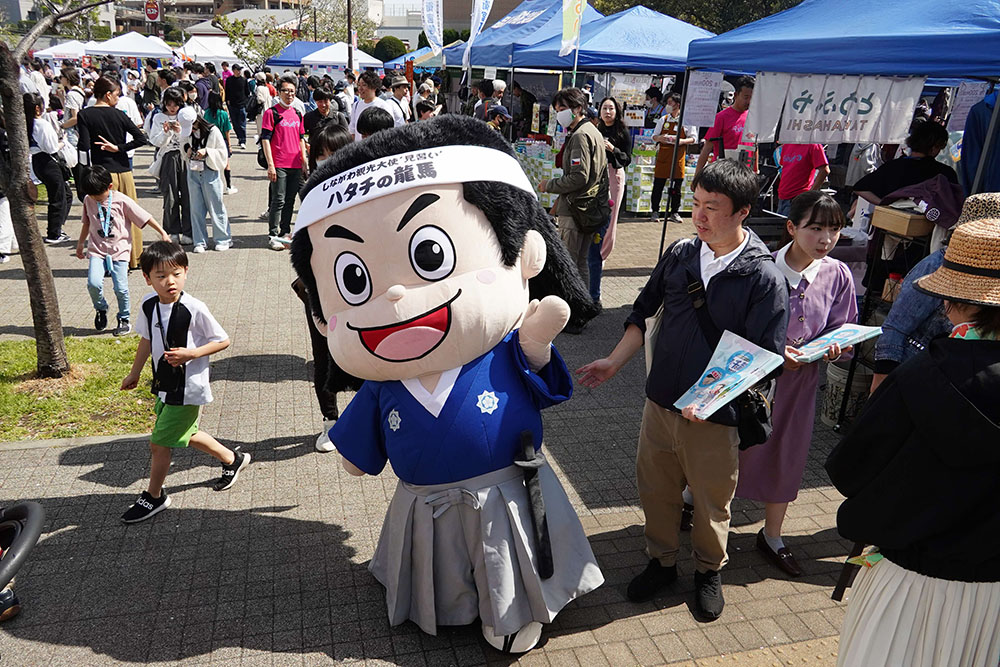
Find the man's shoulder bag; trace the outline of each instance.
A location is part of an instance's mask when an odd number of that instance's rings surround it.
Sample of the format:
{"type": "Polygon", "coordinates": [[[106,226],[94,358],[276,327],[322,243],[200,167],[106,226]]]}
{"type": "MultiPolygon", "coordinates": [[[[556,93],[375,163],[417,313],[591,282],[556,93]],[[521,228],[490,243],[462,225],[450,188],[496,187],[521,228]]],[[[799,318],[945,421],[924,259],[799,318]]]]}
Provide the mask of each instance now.
{"type": "Polygon", "coordinates": [[[572,218],[579,230],[583,232],[597,231],[610,220],[611,211],[608,179],[606,169],[600,179],[581,195],[571,198],[567,197],[567,203],[570,209],[572,218]]]}
{"type": "MultiPolygon", "coordinates": [[[[776,380],[773,375],[764,379],[734,399],[738,423],[739,449],[744,450],[767,441],[771,435],[773,428],[771,419],[776,380]]],[[[707,307],[705,286],[699,278],[687,271],[688,292],[702,332],[712,349],[716,347],[721,339],[722,334],[713,321],[707,307]]]]}

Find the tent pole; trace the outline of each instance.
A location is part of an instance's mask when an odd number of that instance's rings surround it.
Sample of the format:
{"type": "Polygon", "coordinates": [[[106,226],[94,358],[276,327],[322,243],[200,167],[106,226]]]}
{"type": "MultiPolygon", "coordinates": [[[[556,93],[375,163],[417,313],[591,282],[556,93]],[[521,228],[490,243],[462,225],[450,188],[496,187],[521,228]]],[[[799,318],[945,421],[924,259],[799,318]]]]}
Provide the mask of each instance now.
{"type": "MultiPolygon", "coordinates": [[[[969,190],[969,194],[974,194],[978,193],[985,173],[985,167],[988,161],[992,146],[997,141],[996,133],[998,122],[998,116],[1000,116],[1000,94],[994,105],[993,111],[986,135],[986,141],[983,147],[972,186],[969,190]]],[[[992,93],[997,90],[996,84],[994,84],[992,93]]]]}
{"type": "MultiPolygon", "coordinates": [[[[678,115],[678,120],[675,133],[675,140],[673,158],[673,164],[669,166],[668,185],[673,179],[673,170],[680,147],[680,137],[683,126],[684,112],[684,108],[686,100],[688,74],[692,68],[685,68],[684,81],[680,111],[678,115]]],[[[661,258],[664,250],[666,231],[668,222],[666,216],[664,216],[662,225],[661,236],[657,261],[661,258]]],[[[682,176],[682,183],[681,187],[683,188],[683,173],[682,176]]],[[[658,215],[659,211],[654,212],[658,215]]]]}
{"type": "MultiPolygon", "coordinates": [[[[508,84],[508,89],[510,97],[510,109],[507,111],[511,111],[513,107],[513,95],[514,67],[511,63],[511,67],[509,71],[508,84]]],[[[513,122],[512,120],[507,123],[507,140],[513,142],[514,138],[514,133],[513,122]]],[[[523,115],[523,108],[522,113],[523,115]]]]}
{"type": "Polygon", "coordinates": [[[577,38],[577,42],[576,47],[574,50],[574,56],[573,77],[572,86],[577,88],[577,83],[576,83],[578,63],[579,53],[579,42],[580,38],[578,32],[577,38]]]}

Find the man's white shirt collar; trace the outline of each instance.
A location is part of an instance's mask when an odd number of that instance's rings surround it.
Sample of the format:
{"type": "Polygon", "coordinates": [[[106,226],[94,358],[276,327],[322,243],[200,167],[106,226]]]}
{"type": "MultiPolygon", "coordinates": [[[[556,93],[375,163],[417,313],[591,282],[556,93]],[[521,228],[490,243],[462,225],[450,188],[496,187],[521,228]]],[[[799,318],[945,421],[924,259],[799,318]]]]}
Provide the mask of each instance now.
{"type": "Polygon", "coordinates": [[[750,234],[744,229],[744,239],[740,245],[732,251],[719,257],[715,257],[714,252],[707,243],[702,242],[700,252],[700,271],[703,285],[707,286],[712,277],[725,270],[728,266],[746,247],[749,241],[750,234]]]}

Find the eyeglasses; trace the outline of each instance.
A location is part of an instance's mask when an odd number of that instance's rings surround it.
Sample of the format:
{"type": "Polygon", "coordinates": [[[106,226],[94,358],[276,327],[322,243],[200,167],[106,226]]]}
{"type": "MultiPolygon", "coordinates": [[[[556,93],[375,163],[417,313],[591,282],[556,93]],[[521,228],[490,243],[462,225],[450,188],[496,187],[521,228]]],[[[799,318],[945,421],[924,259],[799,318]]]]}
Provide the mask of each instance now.
{"type": "Polygon", "coordinates": [[[290,94],[294,95],[296,93],[296,89],[286,89],[281,89],[280,93],[285,94],[290,94]]]}

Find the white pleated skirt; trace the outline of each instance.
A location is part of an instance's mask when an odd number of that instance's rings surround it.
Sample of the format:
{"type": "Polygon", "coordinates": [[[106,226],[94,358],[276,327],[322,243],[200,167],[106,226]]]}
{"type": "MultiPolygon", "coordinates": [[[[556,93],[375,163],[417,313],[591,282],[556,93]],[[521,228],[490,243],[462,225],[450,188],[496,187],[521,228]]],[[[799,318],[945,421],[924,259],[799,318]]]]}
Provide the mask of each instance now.
{"type": "Polygon", "coordinates": [[[1000,662],[1000,583],[971,583],[932,578],[903,568],[883,558],[871,568],[862,567],[852,588],[841,636],[837,665],[843,667],[996,667],[1000,662]]]}
{"type": "Polygon", "coordinates": [[[554,575],[542,580],[538,573],[529,498],[521,468],[513,466],[453,484],[420,486],[400,482],[391,501],[369,569],[385,588],[389,620],[393,626],[411,620],[427,633],[435,636],[439,625],[466,625],[479,618],[498,635],[509,635],[531,622],[549,623],[568,602],[600,586],[604,580],[582,526],[559,481],[547,463],[537,470],[545,502],[547,523],[553,555],[554,575]]]}

